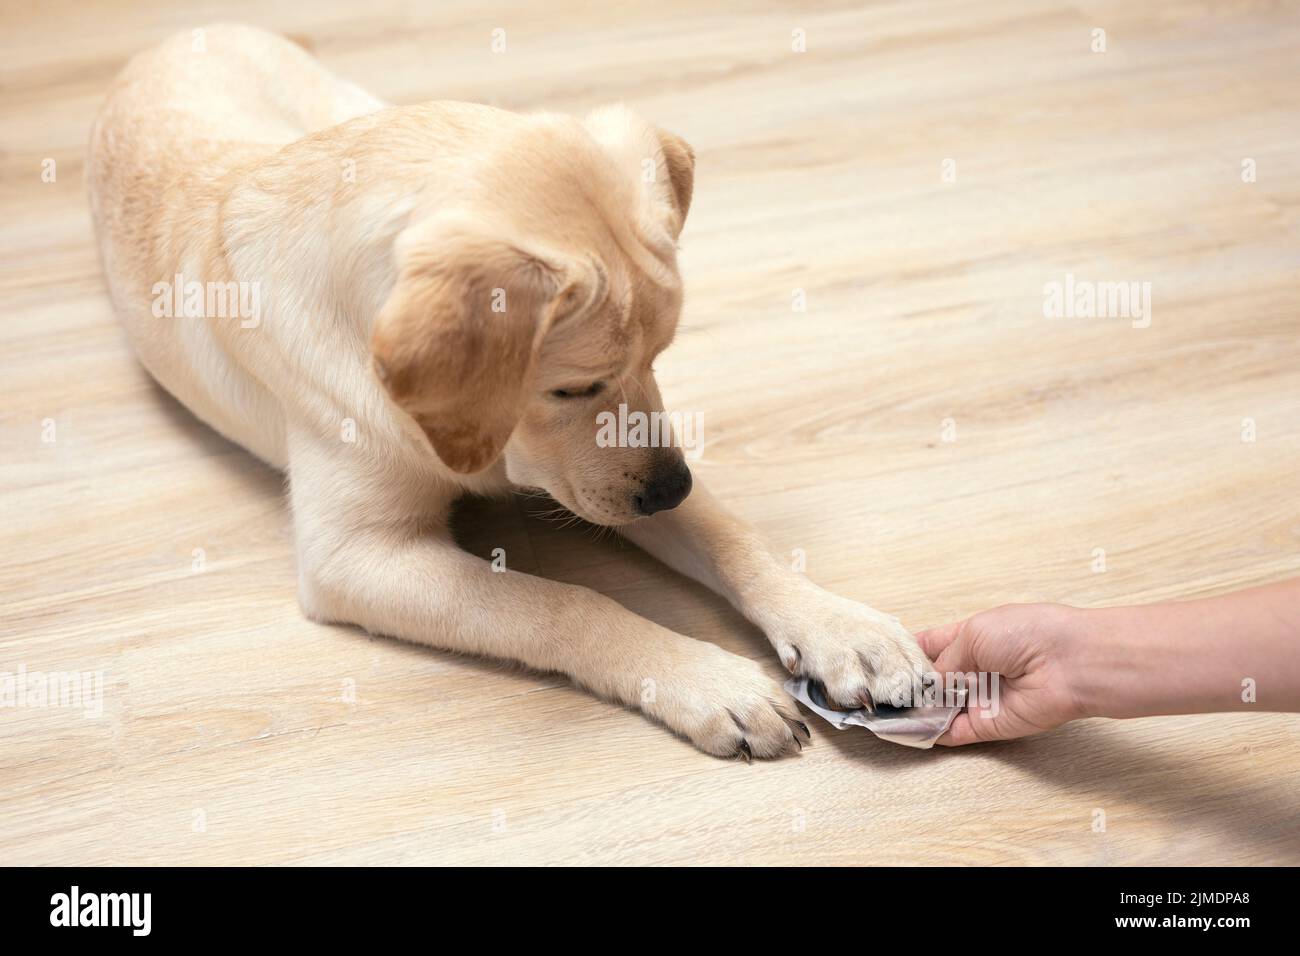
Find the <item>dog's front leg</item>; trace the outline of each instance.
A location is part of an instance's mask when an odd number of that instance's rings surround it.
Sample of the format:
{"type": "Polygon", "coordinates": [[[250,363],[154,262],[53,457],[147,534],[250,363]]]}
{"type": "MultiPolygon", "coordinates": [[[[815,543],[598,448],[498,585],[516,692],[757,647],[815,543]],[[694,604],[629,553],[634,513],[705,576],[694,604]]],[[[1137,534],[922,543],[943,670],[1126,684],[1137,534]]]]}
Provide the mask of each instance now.
{"type": "Polygon", "coordinates": [[[299,520],[300,598],[306,613],[315,620],[359,625],[371,632],[458,651],[517,661],[539,670],[561,672],[605,698],[636,708],[693,741],[700,749],[719,756],[774,757],[797,748],[808,736],[794,703],[756,662],[663,628],[595,592],[513,571],[496,572],[485,562],[460,550],[445,530],[420,533],[388,527],[306,527],[299,520]]]}
{"type": "Polygon", "coordinates": [[[826,591],[777,559],[756,531],[726,511],[699,485],[679,507],[619,528],[624,536],[674,569],[702,583],[728,599],[744,615],[763,630],[790,673],[820,680],[833,700],[849,705],[882,703],[901,706],[913,701],[921,686],[922,676],[932,668],[912,635],[893,617],[826,591]]]}

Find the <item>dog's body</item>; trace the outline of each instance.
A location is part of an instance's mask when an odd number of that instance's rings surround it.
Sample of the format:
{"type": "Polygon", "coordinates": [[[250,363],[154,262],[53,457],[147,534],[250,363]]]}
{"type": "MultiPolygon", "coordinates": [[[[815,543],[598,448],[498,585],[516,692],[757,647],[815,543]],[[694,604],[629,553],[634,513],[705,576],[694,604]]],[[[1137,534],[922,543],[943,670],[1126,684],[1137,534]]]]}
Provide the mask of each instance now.
{"type": "Polygon", "coordinates": [[[928,662],[895,619],[821,590],[776,560],[753,532],[695,489],[678,449],[597,447],[596,413],[621,401],[637,411],[662,408],[650,363],[672,338],[682,298],[674,248],[691,200],[694,156],[682,141],[616,108],[580,120],[547,114],[528,116],[458,102],[391,108],[335,77],[288,41],[250,28],[219,26],[174,38],[130,62],[102,107],[91,136],[87,177],[99,246],[114,306],[147,370],[202,420],[289,475],[302,607],[313,619],[358,624],[374,632],[563,672],[602,695],[640,709],[714,754],[776,756],[806,736],[792,701],[756,663],[659,627],[593,592],[513,572],[498,574],[454,546],[445,521],[457,496],[537,486],[586,519],[612,526],[663,561],[723,594],[766,633],[788,669],[821,679],[833,700],[902,703],[928,662]],[[189,301],[189,283],[199,283],[202,317],[159,317],[159,304],[189,301]],[[214,287],[226,305],[251,288],[257,311],[212,309],[214,287]]]}

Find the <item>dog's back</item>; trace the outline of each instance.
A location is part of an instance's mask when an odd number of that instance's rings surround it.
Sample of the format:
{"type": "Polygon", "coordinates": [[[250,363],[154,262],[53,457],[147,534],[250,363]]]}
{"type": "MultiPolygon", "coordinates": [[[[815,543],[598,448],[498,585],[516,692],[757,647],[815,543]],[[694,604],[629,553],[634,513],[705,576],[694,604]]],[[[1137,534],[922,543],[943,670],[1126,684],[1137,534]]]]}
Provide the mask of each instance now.
{"type": "Polygon", "coordinates": [[[115,250],[155,248],[167,238],[158,227],[144,233],[146,225],[166,221],[170,216],[213,212],[203,204],[231,169],[254,162],[306,134],[376,110],[384,105],[358,88],[334,77],[300,47],[277,35],[241,25],[216,25],[177,35],[132,59],[116,80],[96,118],[89,141],[87,181],[96,227],[115,250]]]}
{"type": "Polygon", "coordinates": [[[177,35],[133,58],[115,81],[92,126],[87,157],[87,187],[103,267],[116,313],[144,365],[163,386],[212,426],[278,466],[283,464],[275,438],[244,427],[247,421],[266,422],[279,416],[272,397],[238,368],[214,361],[224,350],[194,340],[224,334],[220,324],[158,318],[156,284],[179,276],[218,286],[232,279],[216,236],[218,216],[233,173],[257,163],[304,135],[383,108],[383,103],[329,73],[305,51],[282,37],[246,26],[216,25],[177,35]],[[206,250],[194,238],[213,236],[206,250]],[[217,384],[224,401],[212,401],[217,384]]]}
{"type": "Polygon", "coordinates": [[[227,168],[274,150],[305,135],[381,108],[385,105],[362,90],[333,76],[303,49],[280,36],[243,25],[215,25],[176,35],[133,58],[115,81],[97,117],[89,144],[92,158],[102,153],[113,161],[99,168],[115,182],[130,174],[164,175],[190,162],[227,168]]]}

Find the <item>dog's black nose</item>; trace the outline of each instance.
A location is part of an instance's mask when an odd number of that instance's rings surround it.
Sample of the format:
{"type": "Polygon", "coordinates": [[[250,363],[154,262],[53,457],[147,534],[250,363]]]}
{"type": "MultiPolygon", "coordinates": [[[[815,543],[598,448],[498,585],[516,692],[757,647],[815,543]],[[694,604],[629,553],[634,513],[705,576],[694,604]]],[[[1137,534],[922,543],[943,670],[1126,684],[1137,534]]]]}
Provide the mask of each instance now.
{"type": "Polygon", "coordinates": [[[639,512],[644,515],[651,515],[657,512],[674,508],[687,498],[692,488],[692,475],[684,461],[678,460],[656,474],[646,483],[642,492],[634,497],[634,502],[639,512]]]}

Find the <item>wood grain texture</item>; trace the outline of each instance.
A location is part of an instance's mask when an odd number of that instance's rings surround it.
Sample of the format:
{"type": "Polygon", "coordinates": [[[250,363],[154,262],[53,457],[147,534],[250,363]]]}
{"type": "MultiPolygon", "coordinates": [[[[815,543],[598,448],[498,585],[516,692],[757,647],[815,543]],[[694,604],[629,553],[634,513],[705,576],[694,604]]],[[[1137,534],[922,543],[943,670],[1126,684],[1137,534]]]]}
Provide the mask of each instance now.
{"type": "MultiPolygon", "coordinates": [[[[342,75],[397,103],[442,97],[577,112],[617,98],[689,140],[699,156],[695,200],[682,245],[688,303],[679,340],[657,365],[670,404],[703,413],[706,449],[696,473],[785,550],[803,549],[812,578],[922,627],[1002,602],[1046,599],[1093,605],[1210,594],[1300,573],[1295,481],[1300,468],[1300,83],[1300,13],[1291,4],[981,2],[725,6],[675,0],[589,12],[579,3],[158,2],[5,4],[0,42],[0,388],[0,671],[103,671],[103,716],[34,707],[0,709],[0,863],[1300,863],[1300,717],[1261,714],[1079,723],[1040,738],[955,752],[917,753],[821,725],[802,757],[769,764],[723,763],[560,680],[304,621],[295,606],[291,535],[279,477],[206,430],[148,381],[114,324],[94,253],[82,181],[82,147],[101,92],[129,55],[175,31],[216,19],[252,22],[296,37],[342,75]],[[1152,320],[1043,318],[1043,285],[1065,277],[1152,282],[1152,320]],[[1089,50],[1095,27],[1107,30],[1107,52],[1089,50]],[[495,27],[506,30],[506,52],[490,52],[495,27]],[[807,52],[791,51],[793,29],[806,30],[807,52]],[[43,159],[57,161],[57,181],[41,181],[43,159]]],[[[468,502],[457,519],[465,545],[481,555],[504,546],[511,567],[593,587],[663,624],[779,666],[760,637],[719,600],[616,541],[530,518],[526,501],[468,502]]]]}

